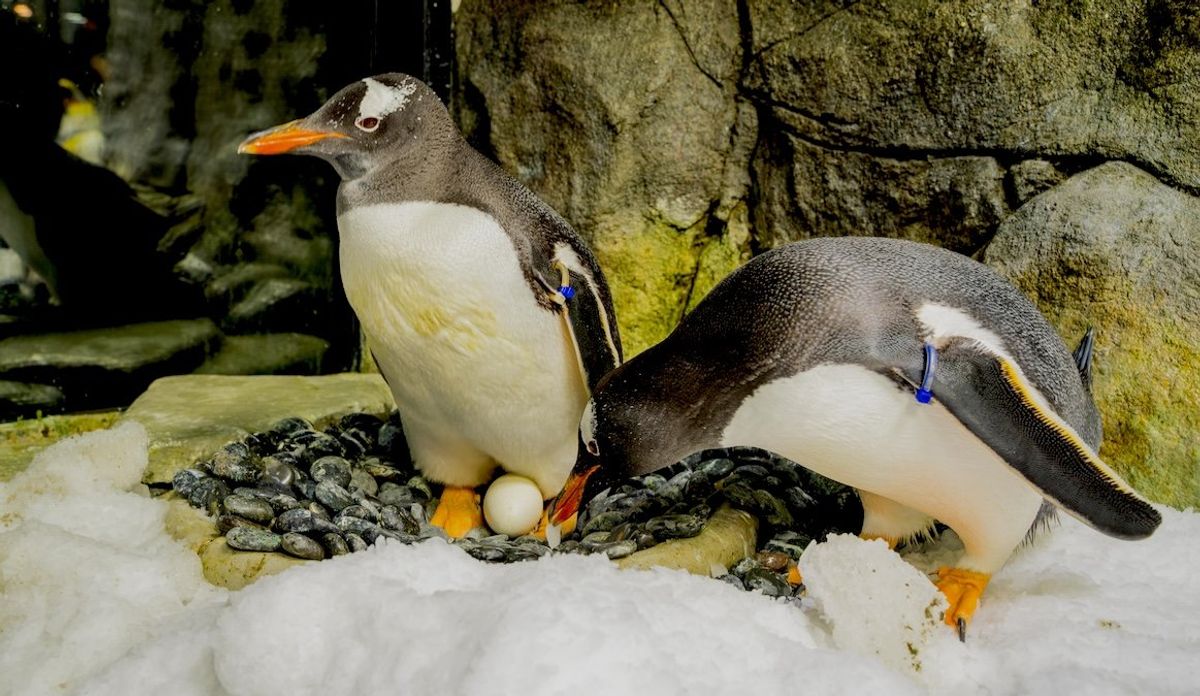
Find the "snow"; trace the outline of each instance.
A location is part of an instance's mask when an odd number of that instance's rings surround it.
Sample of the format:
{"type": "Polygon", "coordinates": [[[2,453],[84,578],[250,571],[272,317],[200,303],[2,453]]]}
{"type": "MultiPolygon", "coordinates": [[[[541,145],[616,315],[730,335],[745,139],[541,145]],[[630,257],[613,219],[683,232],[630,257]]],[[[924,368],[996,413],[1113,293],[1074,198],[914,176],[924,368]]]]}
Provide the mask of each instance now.
{"type": "Polygon", "coordinates": [[[1071,519],[1016,556],[992,581],[963,645],[925,609],[939,600],[925,574],[960,551],[952,533],[901,558],[878,543],[841,535],[808,549],[801,563],[810,592],[803,602],[771,599],[677,571],[620,571],[601,557],[556,556],[509,566],[483,564],[438,540],[411,547],[395,544],[296,568],[235,593],[207,585],[196,556],[161,531],[166,505],[139,491],[138,477],[146,461],[146,435],[135,423],[65,441],[42,454],[28,471],[0,487],[0,694],[178,694],[182,696],[285,694],[609,694],[808,693],[933,694],[1196,693],[1200,674],[1200,515],[1163,508],[1164,526],[1147,542],[1111,541],[1071,519]]]}

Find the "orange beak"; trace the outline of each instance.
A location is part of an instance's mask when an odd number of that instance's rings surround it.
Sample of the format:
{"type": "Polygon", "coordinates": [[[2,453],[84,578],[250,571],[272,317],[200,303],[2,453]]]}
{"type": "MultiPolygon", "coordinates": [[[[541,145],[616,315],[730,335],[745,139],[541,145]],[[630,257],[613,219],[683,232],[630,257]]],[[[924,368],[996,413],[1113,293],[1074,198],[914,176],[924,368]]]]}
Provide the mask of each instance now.
{"type": "Polygon", "coordinates": [[[600,466],[594,465],[578,474],[572,473],[555,502],[550,518],[551,524],[562,525],[578,511],[588,479],[600,466]]]}
{"type": "Polygon", "coordinates": [[[238,147],[238,154],[272,155],[288,153],[298,148],[330,138],[343,138],[348,137],[340,132],[311,130],[300,127],[300,121],[296,120],[252,135],[238,147]]]}

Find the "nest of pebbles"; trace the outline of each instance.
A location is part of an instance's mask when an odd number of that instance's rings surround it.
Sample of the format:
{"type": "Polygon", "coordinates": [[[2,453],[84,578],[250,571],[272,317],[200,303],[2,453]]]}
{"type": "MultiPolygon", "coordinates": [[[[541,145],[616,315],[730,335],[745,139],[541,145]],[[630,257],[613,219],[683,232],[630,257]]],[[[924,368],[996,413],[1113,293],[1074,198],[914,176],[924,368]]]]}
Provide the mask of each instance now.
{"type": "MultiPolygon", "coordinates": [[[[412,466],[398,419],[384,420],[368,414],[352,414],[321,430],[302,418],[287,418],[262,431],[228,444],[192,468],[181,470],[173,477],[172,488],[193,506],[208,511],[230,548],[243,551],[278,552],[309,560],[318,560],[362,550],[385,538],[407,544],[435,537],[446,539],[444,531],[430,524],[440,490],[412,466]]],[[[750,447],[703,451],[657,473],[631,479],[585,503],[576,530],[553,549],[535,537],[488,536],[479,530],[453,543],[483,562],[514,562],[535,559],[550,553],[601,553],[614,560],[669,540],[697,536],[716,507],[726,503],[756,515],[760,522],[759,553],[736,564],[723,580],[741,588],[784,597],[796,591],[786,580],[787,571],[810,541],[835,532],[857,532],[862,522],[861,506],[852,490],[815,474],[789,461],[750,447]]]]}

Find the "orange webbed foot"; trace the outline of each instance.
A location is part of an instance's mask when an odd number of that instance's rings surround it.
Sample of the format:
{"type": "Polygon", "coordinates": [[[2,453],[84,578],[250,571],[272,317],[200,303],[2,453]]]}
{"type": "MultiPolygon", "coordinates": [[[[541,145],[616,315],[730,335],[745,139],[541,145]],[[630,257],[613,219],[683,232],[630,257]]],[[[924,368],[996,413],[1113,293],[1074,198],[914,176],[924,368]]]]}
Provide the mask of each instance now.
{"type": "Polygon", "coordinates": [[[938,570],[937,588],[948,598],[949,606],[945,613],[945,622],[949,625],[957,628],[960,640],[965,641],[966,626],[978,606],[979,600],[990,579],[989,574],[958,568],[944,567],[938,570]]]}
{"type": "Polygon", "coordinates": [[[451,538],[462,538],[472,529],[485,525],[479,502],[479,496],[473,488],[446,486],[443,491],[430,524],[443,528],[451,538]]]}

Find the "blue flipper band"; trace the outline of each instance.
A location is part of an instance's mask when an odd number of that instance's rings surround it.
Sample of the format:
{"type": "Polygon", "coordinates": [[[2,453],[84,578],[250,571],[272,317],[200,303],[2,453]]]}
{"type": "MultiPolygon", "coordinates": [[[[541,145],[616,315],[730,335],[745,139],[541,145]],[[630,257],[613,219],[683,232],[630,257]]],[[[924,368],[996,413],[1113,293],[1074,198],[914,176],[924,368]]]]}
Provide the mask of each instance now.
{"type": "Polygon", "coordinates": [[[916,400],[920,403],[925,404],[929,404],[933,398],[932,388],[934,376],[937,364],[937,352],[935,347],[929,343],[924,343],[924,368],[922,380],[920,387],[916,391],[916,400]]]}
{"type": "Polygon", "coordinates": [[[570,286],[566,285],[558,287],[558,292],[567,300],[571,299],[576,295],[576,290],[570,286]]]}

